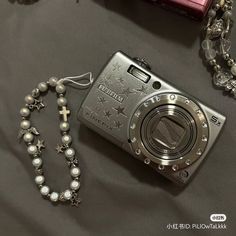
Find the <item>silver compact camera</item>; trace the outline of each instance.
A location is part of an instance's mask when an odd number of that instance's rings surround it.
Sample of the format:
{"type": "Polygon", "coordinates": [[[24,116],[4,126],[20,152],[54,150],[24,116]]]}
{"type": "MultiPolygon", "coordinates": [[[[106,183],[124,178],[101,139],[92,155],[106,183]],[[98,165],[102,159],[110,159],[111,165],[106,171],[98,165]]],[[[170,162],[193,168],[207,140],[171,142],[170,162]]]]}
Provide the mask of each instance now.
{"type": "Polygon", "coordinates": [[[131,155],[140,160],[177,184],[186,184],[199,166],[212,146],[220,132],[227,118],[219,113],[205,105],[196,99],[175,87],[150,71],[149,65],[142,59],[137,58],[133,59],[121,52],[116,52],[105,66],[91,88],[83,102],[79,111],[78,116],[80,121],[101,135],[131,154],[131,155]]]}

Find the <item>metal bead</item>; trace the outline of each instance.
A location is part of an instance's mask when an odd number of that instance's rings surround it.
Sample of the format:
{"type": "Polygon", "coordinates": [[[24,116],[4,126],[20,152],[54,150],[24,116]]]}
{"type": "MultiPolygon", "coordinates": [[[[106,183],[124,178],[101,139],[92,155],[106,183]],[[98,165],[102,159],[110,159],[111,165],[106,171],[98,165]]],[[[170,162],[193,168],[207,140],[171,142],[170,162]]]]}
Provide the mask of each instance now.
{"type": "Polygon", "coordinates": [[[40,192],[43,196],[47,196],[49,194],[50,190],[50,188],[49,187],[45,185],[46,186],[42,186],[40,190],[40,192]]]}
{"type": "Polygon", "coordinates": [[[33,104],[34,103],[34,99],[32,95],[27,95],[25,98],[25,102],[28,104],[33,104]]]}
{"type": "Polygon", "coordinates": [[[211,61],[210,59],[209,64],[212,66],[216,65],[216,60],[214,59],[212,60],[211,61]]]}
{"type": "Polygon", "coordinates": [[[37,88],[36,88],[32,90],[32,95],[35,99],[36,98],[40,95],[40,90],[37,88]]]}
{"type": "Polygon", "coordinates": [[[30,110],[28,108],[24,107],[25,108],[21,108],[20,113],[22,117],[28,117],[30,114],[30,110]]]}
{"type": "Polygon", "coordinates": [[[234,59],[229,59],[227,62],[227,63],[229,66],[233,66],[235,62],[234,63],[234,59]]]}
{"type": "Polygon", "coordinates": [[[29,129],[30,127],[30,121],[26,120],[22,120],[24,121],[21,121],[20,127],[25,130],[29,129]]]}
{"type": "Polygon", "coordinates": [[[215,18],[216,12],[216,11],[212,9],[210,9],[208,13],[208,16],[213,18],[214,16],[215,18]]]}
{"type": "Polygon", "coordinates": [[[34,138],[34,135],[29,132],[28,132],[24,134],[23,138],[26,143],[32,142],[34,138]]]}
{"type": "Polygon", "coordinates": [[[39,175],[35,177],[35,183],[39,185],[43,184],[45,180],[44,176],[40,175],[39,175]]]}
{"type": "Polygon", "coordinates": [[[61,94],[64,93],[65,93],[66,89],[66,87],[62,84],[57,84],[56,88],[56,92],[61,94]]]}
{"type": "Polygon", "coordinates": [[[70,172],[72,177],[76,177],[80,176],[80,169],[77,167],[73,167],[70,172]]]}
{"type": "Polygon", "coordinates": [[[70,185],[70,188],[73,190],[78,190],[80,187],[80,183],[78,181],[74,180],[73,180],[70,185]]]}
{"type": "Polygon", "coordinates": [[[216,51],[213,49],[206,49],[205,52],[205,56],[207,60],[211,60],[215,58],[216,56],[216,51]]]}
{"type": "Polygon", "coordinates": [[[214,68],[215,71],[217,72],[221,70],[221,66],[219,65],[215,65],[214,68]]]}
{"type": "Polygon", "coordinates": [[[236,75],[236,64],[234,64],[231,68],[231,72],[235,77],[236,75]]]}
{"type": "Polygon", "coordinates": [[[61,131],[68,131],[70,127],[69,128],[69,123],[67,122],[62,122],[61,121],[60,126],[61,131]]]}
{"type": "Polygon", "coordinates": [[[223,59],[226,60],[227,60],[231,57],[230,56],[228,53],[224,53],[223,55],[223,59]]]}
{"type": "Polygon", "coordinates": [[[232,12],[230,11],[225,11],[225,12],[223,16],[224,19],[231,19],[232,17],[232,12]]]}
{"type": "Polygon", "coordinates": [[[65,144],[70,144],[72,141],[72,137],[69,135],[63,135],[62,138],[62,143],[65,144]]]}
{"type": "Polygon", "coordinates": [[[38,88],[40,91],[41,92],[46,92],[48,88],[48,87],[47,83],[43,82],[42,82],[38,84],[38,88]]]}
{"type": "Polygon", "coordinates": [[[59,79],[55,77],[51,77],[48,82],[50,83],[48,84],[52,87],[55,87],[57,84],[58,80],[59,79]]]}
{"type": "Polygon", "coordinates": [[[41,158],[36,158],[32,160],[32,163],[34,167],[40,167],[42,164],[43,163],[41,158]]]}
{"type": "Polygon", "coordinates": [[[74,149],[72,148],[68,148],[67,150],[66,148],[65,155],[67,158],[71,158],[74,157],[75,153],[74,149]]]}
{"type": "Polygon", "coordinates": [[[37,153],[37,147],[34,145],[30,145],[27,149],[28,153],[31,155],[33,155],[37,153]]]}
{"type": "Polygon", "coordinates": [[[207,39],[206,39],[202,41],[201,46],[204,50],[208,50],[212,48],[213,46],[213,42],[211,40],[207,39]]]}
{"type": "Polygon", "coordinates": [[[220,4],[216,3],[213,7],[214,10],[218,10],[220,8],[220,4]]]}
{"type": "Polygon", "coordinates": [[[65,106],[67,105],[67,99],[63,97],[59,97],[57,100],[57,101],[58,106],[62,106],[60,107],[65,106]]]}
{"type": "Polygon", "coordinates": [[[57,202],[59,199],[59,193],[55,192],[52,192],[50,195],[50,200],[53,202],[57,202]]]}
{"type": "Polygon", "coordinates": [[[65,200],[70,200],[72,196],[72,194],[70,190],[65,190],[63,196],[65,200]]]}

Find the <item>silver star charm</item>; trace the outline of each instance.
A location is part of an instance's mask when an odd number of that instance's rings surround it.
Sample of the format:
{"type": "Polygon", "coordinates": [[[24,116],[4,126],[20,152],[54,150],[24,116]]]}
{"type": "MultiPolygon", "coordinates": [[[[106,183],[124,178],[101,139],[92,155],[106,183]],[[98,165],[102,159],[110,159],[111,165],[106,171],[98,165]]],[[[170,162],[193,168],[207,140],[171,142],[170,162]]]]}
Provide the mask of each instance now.
{"type": "Polygon", "coordinates": [[[57,144],[56,149],[57,153],[60,154],[58,153],[63,153],[64,151],[64,146],[62,145],[57,144]]]}
{"type": "Polygon", "coordinates": [[[117,111],[117,115],[121,114],[125,116],[124,109],[126,108],[118,106],[117,108],[112,108],[117,111]]]}
{"type": "Polygon", "coordinates": [[[35,109],[36,108],[39,112],[40,110],[41,109],[45,107],[45,106],[43,102],[42,98],[38,99],[40,100],[34,99],[34,103],[26,106],[31,110],[35,109]]]}
{"type": "Polygon", "coordinates": [[[36,146],[39,152],[41,152],[41,149],[45,148],[44,141],[45,140],[38,140],[36,146]]]}

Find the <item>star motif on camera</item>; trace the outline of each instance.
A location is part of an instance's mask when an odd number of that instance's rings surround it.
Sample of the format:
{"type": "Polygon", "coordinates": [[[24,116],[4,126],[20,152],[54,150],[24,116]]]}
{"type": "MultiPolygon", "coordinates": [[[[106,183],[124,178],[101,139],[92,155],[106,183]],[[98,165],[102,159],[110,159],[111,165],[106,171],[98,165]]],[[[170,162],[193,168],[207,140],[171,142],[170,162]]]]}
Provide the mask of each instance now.
{"type": "Polygon", "coordinates": [[[126,116],[125,112],[124,114],[124,109],[126,108],[118,106],[117,108],[112,108],[117,111],[117,115],[123,114],[122,115],[126,116]]]}
{"type": "Polygon", "coordinates": [[[120,77],[121,78],[117,78],[117,79],[120,83],[122,86],[124,83],[124,79],[120,77]]]}
{"type": "Polygon", "coordinates": [[[139,92],[142,94],[142,93],[147,94],[147,87],[146,87],[142,85],[142,87],[138,89],[135,90],[139,92]]]}
{"type": "Polygon", "coordinates": [[[98,97],[98,102],[102,104],[104,104],[106,101],[104,97],[98,97]]]}
{"type": "Polygon", "coordinates": [[[122,127],[123,126],[121,122],[119,121],[114,121],[115,125],[115,128],[119,128],[118,129],[122,127]]]}
{"type": "Polygon", "coordinates": [[[118,72],[120,69],[121,65],[120,64],[116,62],[116,63],[112,65],[113,67],[113,71],[117,70],[118,72]]]}
{"type": "Polygon", "coordinates": [[[125,95],[127,97],[131,94],[135,92],[133,92],[129,89],[131,88],[126,88],[128,89],[124,89],[121,94],[125,95]]]}
{"type": "Polygon", "coordinates": [[[112,115],[110,111],[104,111],[105,117],[107,117],[109,119],[111,115],[112,115]]]}
{"type": "Polygon", "coordinates": [[[45,148],[44,141],[45,140],[40,140],[38,139],[36,146],[39,152],[41,152],[41,149],[45,148]]]}

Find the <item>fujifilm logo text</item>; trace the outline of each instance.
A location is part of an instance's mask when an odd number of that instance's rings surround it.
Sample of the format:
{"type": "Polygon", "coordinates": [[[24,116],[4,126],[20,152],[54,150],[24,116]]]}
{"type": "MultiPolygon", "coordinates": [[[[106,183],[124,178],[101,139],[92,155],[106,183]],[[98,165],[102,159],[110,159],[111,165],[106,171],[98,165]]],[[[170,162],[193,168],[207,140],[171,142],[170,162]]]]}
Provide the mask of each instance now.
{"type": "Polygon", "coordinates": [[[121,103],[123,102],[124,98],[113,91],[102,84],[99,84],[98,87],[99,90],[111,97],[117,101],[121,103]]]}

